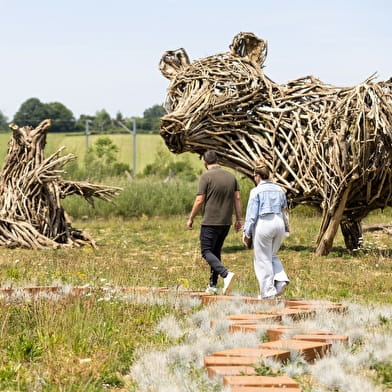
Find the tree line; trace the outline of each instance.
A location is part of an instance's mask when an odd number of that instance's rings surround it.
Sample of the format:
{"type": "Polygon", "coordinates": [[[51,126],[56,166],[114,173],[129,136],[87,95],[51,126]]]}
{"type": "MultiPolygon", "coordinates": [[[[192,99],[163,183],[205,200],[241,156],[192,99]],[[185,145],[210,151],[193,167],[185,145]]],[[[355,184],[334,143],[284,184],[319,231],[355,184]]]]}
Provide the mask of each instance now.
{"type": "Polygon", "coordinates": [[[37,98],[30,98],[23,102],[11,121],[0,111],[0,131],[9,131],[9,123],[13,122],[19,126],[23,126],[27,125],[35,127],[43,120],[48,118],[52,120],[52,124],[50,132],[62,132],[66,133],[75,132],[85,132],[87,125],[90,133],[100,133],[105,134],[118,131],[123,129],[121,124],[125,125],[128,129],[133,130],[133,121],[135,121],[138,133],[158,133],[160,118],[165,114],[165,110],[162,105],[157,104],[145,110],[142,117],[124,117],[121,112],[116,113],[115,118],[111,118],[110,114],[104,109],[98,111],[93,115],[81,114],[77,120],[72,111],[60,102],[43,103],[37,98]]]}

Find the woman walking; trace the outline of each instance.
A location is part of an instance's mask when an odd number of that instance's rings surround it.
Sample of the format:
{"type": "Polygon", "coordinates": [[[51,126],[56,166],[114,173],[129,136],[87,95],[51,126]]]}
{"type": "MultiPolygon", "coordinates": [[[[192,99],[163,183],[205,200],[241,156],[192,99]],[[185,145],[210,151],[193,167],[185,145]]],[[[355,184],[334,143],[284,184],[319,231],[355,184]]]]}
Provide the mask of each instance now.
{"type": "Polygon", "coordinates": [[[264,165],[260,165],[255,167],[254,178],[257,186],[251,190],[247,207],[243,237],[243,243],[247,248],[252,238],[254,253],[254,266],[255,272],[260,288],[260,293],[259,298],[264,299],[274,298],[282,294],[289,281],[282,264],[276,254],[280,247],[287,229],[288,232],[287,221],[285,224],[285,216],[287,205],[287,200],[285,194],[281,188],[269,180],[270,174],[268,167],[264,165]]]}

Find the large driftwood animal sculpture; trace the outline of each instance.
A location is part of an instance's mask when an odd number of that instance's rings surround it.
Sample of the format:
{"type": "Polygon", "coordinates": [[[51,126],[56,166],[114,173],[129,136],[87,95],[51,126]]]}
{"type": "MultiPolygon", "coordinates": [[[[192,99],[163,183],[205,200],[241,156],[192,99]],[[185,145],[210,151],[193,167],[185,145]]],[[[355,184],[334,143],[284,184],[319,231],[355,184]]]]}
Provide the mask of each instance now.
{"type": "Polygon", "coordinates": [[[77,182],[62,180],[60,168],[76,157],[71,154],[60,156],[61,149],[47,158],[44,157],[44,149],[46,142],[46,133],[50,126],[50,120],[45,120],[34,129],[28,126],[20,128],[13,124],[9,125],[13,133],[8,146],[8,152],[0,176],[0,246],[11,247],[23,247],[36,249],[80,246],[84,244],[95,246],[94,240],[86,233],[81,230],[73,228],[60,202],[63,198],[74,194],[84,197],[88,202],[93,203],[93,197],[109,201],[115,196],[119,188],[91,184],[87,182],[77,182]]]}
{"type": "Polygon", "coordinates": [[[292,81],[285,85],[276,84],[265,75],[262,68],[267,54],[267,42],[250,33],[241,33],[234,37],[229,51],[191,62],[183,49],[164,52],[159,67],[164,76],[171,80],[166,101],[167,114],[162,118],[160,133],[169,149],[176,154],[188,151],[201,154],[208,149],[215,149],[219,154],[220,162],[251,178],[255,162],[261,160],[269,166],[277,183],[284,187],[292,207],[302,203],[310,205],[322,211],[322,219],[317,240],[316,255],[326,255],[331,249],[333,241],[340,224],[347,249],[360,248],[362,241],[361,220],[372,210],[392,205],[392,80],[375,82],[373,78],[353,87],[337,87],[325,84],[311,75],[292,81]]]}

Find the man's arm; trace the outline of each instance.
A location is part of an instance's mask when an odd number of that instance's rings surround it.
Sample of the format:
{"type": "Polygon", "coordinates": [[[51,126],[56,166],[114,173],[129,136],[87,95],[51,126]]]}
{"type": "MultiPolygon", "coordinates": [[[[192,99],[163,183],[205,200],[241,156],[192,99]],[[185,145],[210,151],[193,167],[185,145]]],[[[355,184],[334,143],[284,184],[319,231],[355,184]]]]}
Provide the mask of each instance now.
{"type": "Polygon", "coordinates": [[[234,196],[234,204],[236,217],[235,228],[236,232],[240,231],[242,227],[242,205],[240,195],[240,191],[235,191],[234,196]]]}
{"type": "Polygon", "coordinates": [[[198,213],[203,205],[205,198],[205,194],[201,194],[196,196],[191,212],[188,219],[187,224],[188,229],[192,229],[193,227],[193,221],[195,217],[198,213]]]}

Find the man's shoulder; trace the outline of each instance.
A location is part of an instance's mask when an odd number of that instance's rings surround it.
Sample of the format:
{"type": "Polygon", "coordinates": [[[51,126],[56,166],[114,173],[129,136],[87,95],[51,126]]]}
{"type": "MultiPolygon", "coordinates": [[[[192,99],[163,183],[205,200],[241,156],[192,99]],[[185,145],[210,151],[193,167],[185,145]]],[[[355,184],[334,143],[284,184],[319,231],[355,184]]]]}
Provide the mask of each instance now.
{"type": "Polygon", "coordinates": [[[224,168],[219,166],[219,168],[216,172],[220,175],[224,175],[228,177],[231,177],[235,179],[236,178],[234,174],[230,171],[224,168]]]}
{"type": "Polygon", "coordinates": [[[201,177],[206,176],[204,177],[217,176],[231,176],[235,178],[234,174],[229,171],[228,170],[221,167],[221,166],[217,166],[213,168],[209,170],[208,170],[201,175],[201,177]]]}
{"type": "Polygon", "coordinates": [[[231,184],[237,188],[238,188],[238,182],[234,174],[227,170],[220,167],[216,167],[215,169],[209,170],[201,175],[200,179],[200,183],[205,185],[211,183],[216,184],[220,184],[225,187],[231,184]]]}

